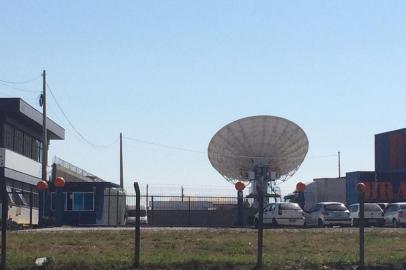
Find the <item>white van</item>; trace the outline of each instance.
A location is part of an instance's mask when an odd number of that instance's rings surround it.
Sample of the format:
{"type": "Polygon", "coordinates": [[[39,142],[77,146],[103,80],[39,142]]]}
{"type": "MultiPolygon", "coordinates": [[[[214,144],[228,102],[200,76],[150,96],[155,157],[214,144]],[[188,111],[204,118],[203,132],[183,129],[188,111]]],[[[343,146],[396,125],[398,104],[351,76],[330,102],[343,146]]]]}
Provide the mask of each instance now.
{"type": "MultiPolygon", "coordinates": [[[[127,206],[126,213],[126,225],[135,225],[136,219],[136,209],[135,205],[129,205],[131,206],[127,206]]],[[[147,211],[145,206],[141,204],[140,209],[140,224],[143,225],[147,225],[148,223],[147,211]]]]}
{"type": "MultiPolygon", "coordinates": [[[[274,202],[276,203],[271,203],[266,206],[265,205],[263,219],[264,225],[279,226],[304,226],[305,221],[304,212],[297,203],[283,202],[274,202]]],[[[254,219],[254,224],[257,225],[258,223],[258,212],[254,219]]]]}

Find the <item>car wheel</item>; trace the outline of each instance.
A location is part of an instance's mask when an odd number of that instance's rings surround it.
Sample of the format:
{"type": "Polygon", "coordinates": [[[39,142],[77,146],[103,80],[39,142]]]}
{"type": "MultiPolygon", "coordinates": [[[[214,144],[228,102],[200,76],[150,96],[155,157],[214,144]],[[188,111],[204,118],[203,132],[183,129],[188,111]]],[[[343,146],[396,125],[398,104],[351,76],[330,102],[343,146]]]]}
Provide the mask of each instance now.
{"type": "Polygon", "coordinates": [[[392,224],[392,225],[394,228],[398,228],[399,226],[399,222],[395,219],[393,219],[392,224]]]}
{"type": "Polygon", "coordinates": [[[318,227],[324,227],[325,226],[323,221],[321,220],[323,219],[318,219],[318,227]]]}

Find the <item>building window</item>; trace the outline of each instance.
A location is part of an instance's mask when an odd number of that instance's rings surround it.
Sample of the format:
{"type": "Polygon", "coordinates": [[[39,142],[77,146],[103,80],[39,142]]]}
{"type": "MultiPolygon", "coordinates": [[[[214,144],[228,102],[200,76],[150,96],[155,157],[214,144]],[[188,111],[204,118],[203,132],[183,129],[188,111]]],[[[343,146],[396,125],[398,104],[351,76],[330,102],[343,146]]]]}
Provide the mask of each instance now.
{"type": "Polygon", "coordinates": [[[13,150],[14,148],[14,128],[8,125],[4,125],[4,146],[5,148],[13,150]]]}
{"type": "Polygon", "coordinates": [[[22,131],[11,126],[5,123],[3,133],[3,144],[5,148],[12,150],[29,158],[33,159],[38,162],[42,162],[42,142],[33,138],[33,137],[27,134],[22,131]]]}
{"type": "Polygon", "coordinates": [[[94,209],[94,193],[92,192],[69,192],[65,193],[65,195],[66,199],[65,208],[66,211],[93,211],[94,209]]]}
{"type": "Polygon", "coordinates": [[[15,129],[14,146],[14,151],[18,153],[23,154],[24,137],[23,132],[17,129],[15,129]]]}
{"type": "Polygon", "coordinates": [[[9,187],[8,185],[6,188],[9,198],[9,202],[17,206],[29,206],[29,205],[25,200],[23,196],[23,191],[9,187]]]}
{"type": "Polygon", "coordinates": [[[32,149],[31,158],[39,162],[42,162],[42,144],[39,140],[33,139],[32,142],[32,149]]]}
{"type": "Polygon", "coordinates": [[[30,157],[31,159],[32,149],[32,137],[26,134],[24,134],[24,154],[26,157],[30,157]]]}

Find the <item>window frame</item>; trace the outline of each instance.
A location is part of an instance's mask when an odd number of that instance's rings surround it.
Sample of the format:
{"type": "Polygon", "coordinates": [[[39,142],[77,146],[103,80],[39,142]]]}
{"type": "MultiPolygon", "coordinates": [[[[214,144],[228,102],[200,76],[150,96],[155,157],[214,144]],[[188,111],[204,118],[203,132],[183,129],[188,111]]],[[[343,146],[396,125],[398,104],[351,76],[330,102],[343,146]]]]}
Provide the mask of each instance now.
{"type": "MultiPolygon", "coordinates": [[[[65,203],[64,210],[68,212],[91,212],[95,211],[95,197],[94,192],[82,192],[78,191],[80,192],[64,192],[65,198],[65,203]],[[74,209],[75,203],[75,194],[92,194],[92,209],[78,209],[80,210],[74,209]],[[72,194],[72,209],[67,209],[68,201],[68,193],[72,194]]],[[[83,197],[83,206],[84,208],[85,201],[83,197]]]]}
{"type": "Polygon", "coordinates": [[[3,127],[3,147],[7,149],[15,151],[14,150],[14,133],[15,128],[12,126],[8,124],[4,124],[3,127]]]}
{"type": "Polygon", "coordinates": [[[0,145],[5,148],[40,163],[42,162],[42,152],[43,144],[40,140],[26,132],[8,123],[3,123],[5,124],[1,125],[0,140],[1,140],[0,145]]]}

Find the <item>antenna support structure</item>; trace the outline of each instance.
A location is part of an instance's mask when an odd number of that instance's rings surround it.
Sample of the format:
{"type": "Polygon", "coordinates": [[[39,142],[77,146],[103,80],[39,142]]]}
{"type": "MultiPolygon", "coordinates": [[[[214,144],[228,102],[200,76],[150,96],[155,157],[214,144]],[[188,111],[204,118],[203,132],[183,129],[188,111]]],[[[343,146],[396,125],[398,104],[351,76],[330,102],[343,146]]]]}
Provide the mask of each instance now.
{"type": "Polygon", "coordinates": [[[208,149],[208,158],[213,167],[228,181],[234,184],[240,181],[251,185],[251,189],[255,191],[252,195],[255,199],[258,210],[258,226],[257,269],[263,266],[263,219],[264,197],[267,197],[267,192],[268,186],[274,186],[285,181],[295,173],[303,162],[308,150],[309,144],[307,137],[303,129],[293,122],[289,120],[279,117],[266,115],[260,115],[243,118],[230,123],[223,127],[214,135],[209,144],[208,149]]]}

